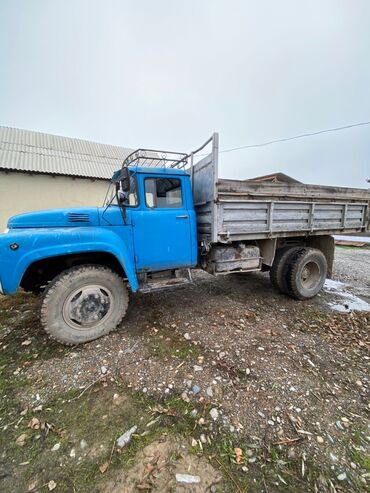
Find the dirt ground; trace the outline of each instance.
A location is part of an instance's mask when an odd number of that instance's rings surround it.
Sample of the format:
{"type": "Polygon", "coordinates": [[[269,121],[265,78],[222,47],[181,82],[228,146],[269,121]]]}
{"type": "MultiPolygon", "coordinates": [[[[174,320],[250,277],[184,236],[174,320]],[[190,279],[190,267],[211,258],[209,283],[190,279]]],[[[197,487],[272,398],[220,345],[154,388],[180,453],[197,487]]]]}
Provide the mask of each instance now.
{"type": "Polygon", "coordinates": [[[193,285],[172,291],[132,296],[127,315],[119,328],[106,337],[83,346],[67,348],[47,339],[38,322],[39,298],[25,294],[0,298],[0,396],[0,491],[7,493],[33,491],[125,493],[143,491],[168,492],[346,492],[368,491],[370,479],[370,434],[368,417],[369,403],[370,249],[336,248],[335,276],[320,295],[308,302],[297,302],[273,290],[267,272],[214,278],[198,271],[193,285]],[[127,445],[120,449],[115,440],[133,426],[137,427],[127,445]]]}

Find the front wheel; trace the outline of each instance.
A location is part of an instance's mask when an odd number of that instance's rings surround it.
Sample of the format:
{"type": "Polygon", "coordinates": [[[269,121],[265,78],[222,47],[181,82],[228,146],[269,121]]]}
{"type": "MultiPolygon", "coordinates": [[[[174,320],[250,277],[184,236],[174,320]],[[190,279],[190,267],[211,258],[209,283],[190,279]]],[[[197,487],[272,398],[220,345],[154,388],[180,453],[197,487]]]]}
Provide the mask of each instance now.
{"type": "Polygon", "coordinates": [[[47,333],[52,337],[62,343],[70,345],[74,345],[91,341],[107,334],[115,328],[121,321],[126,312],[128,304],[128,294],[127,287],[116,273],[106,267],[94,265],[83,265],[74,267],[63,272],[50,283],[45,291],[41,308],[41,321],[47,333]]]}

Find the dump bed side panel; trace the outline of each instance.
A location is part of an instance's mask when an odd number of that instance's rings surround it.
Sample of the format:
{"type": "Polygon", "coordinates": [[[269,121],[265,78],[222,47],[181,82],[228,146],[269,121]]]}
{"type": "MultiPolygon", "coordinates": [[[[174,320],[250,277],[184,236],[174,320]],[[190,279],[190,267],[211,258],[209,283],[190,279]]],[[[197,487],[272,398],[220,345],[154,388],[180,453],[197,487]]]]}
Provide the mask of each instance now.
{"type": "Polygon", "coordinates": [[[224,200],[220,198],[218,205],[218,227],[219,241],[228,241],[246,239],[251,239],[311,234],[333,234],[343,232],[358,232],[364,230],[367,221],[368,203],[364,202],[337,202],[333,203],[316,201],[278,200],[224,200]]]}

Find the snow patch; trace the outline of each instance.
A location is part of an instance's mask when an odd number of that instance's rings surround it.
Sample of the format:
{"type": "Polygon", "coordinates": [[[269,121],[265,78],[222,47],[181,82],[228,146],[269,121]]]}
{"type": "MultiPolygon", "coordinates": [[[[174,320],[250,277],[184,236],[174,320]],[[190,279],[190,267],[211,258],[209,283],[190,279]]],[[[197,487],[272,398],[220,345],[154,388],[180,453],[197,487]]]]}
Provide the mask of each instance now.
{"type": "Polygon", "coordinates": [[[370,304],[346,290],[346,285],[341,282],[327,279],[324,286],[324,290],[329,293],[337,296],[343,299],[342,301],[328,302],[328,305],[333,309],[339,312],[348,313],[352,311],[370,311],[370,304]]]}
{"type": "Polygon", "coordinates": [[[348,236],[338,235],[334,235],[334,239],[336,240],[345,241],[349,241],[360,242],[368,244],[370,244],[370,237],[360,236],[348,236]]]}

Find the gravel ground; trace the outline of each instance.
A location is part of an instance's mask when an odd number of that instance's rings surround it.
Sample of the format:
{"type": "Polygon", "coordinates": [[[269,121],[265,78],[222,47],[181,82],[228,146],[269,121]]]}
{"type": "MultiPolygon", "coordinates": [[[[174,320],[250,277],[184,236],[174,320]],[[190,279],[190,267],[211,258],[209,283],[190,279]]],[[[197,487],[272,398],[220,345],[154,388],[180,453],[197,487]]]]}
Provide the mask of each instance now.
{"type": "MultiPolygon", "coordinates": [[[[78,389],[84,392],[100,381],[119,380],[128,389],[164,406],[168,400],[178,399],[190,408],[195,421],[192,436],[187,438],[201,450],[204,444],[215,444],[227,439],[240,444],[242,456],[238,464],[235,446],[231,454],[237,466],[249,479],[249,491],[364,491],[369,477],[365,459],[370,441],[367,416],[368,404],[370,345],[369,332],[370,312],[337,313],[329,306],[339,298],[337,292],[325,291],[312,300],[300,303],[274,291],[265,272],[214,278],[197,271],[194,285],[174,291],[132,296],[126,317],[117,331],[97,341],[67,350],[47,340],[39,325],[36,311],[38,300],[30,296],[0,300],[3,308],[3,334],[0,349],[6,353],[11,345],[18,348],[16,353],[8,356],[13,375],[28,380],[29,386],[19,388],[16,398],[31,409],[40,409],[56,395],[78,389]],[[46,358],[41,356],[50,348],[54,352],[46,358]],[[261,476],[269,483],[260,485],[261,476]],[[286,469],[294,464],[299,469],[286,469]],[[292,489],[286,488],[292,480],[292,489]]],[[[363,297],[369,296],[370,250],[337,248],[335,259],[335,279],[346,284],[346,288],[363,297]]]]}
{"type": "Polygon", "coordinates": [[[349,283],[355,287],[366,288],[370,291],[370,248],[336,248],[335,257],[335,262],[334,279],[342,282],[349,283]]]}

